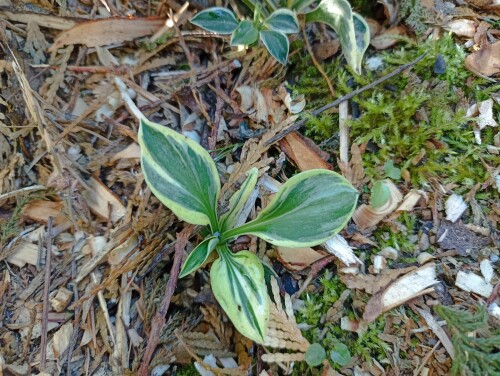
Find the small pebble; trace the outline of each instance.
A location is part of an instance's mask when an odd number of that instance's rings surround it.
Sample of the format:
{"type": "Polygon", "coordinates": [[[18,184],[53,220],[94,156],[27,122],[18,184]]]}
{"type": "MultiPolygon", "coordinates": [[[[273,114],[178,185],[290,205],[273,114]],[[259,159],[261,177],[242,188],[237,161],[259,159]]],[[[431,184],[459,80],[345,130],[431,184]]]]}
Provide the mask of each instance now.
{"type": "Polygon", "coordinates": [[[425,233],[422,233],[419,239],[419,247],[420,251],[426,251],[430,246],[429,236],[425,233]]]}
{"type": "Polygon", "coordinates": [[[436,57],[434,65],[434,73],[439,74],[444,74],[446,71],[446,62],[443,55],[442,54],[438,54],[436,57]]]}

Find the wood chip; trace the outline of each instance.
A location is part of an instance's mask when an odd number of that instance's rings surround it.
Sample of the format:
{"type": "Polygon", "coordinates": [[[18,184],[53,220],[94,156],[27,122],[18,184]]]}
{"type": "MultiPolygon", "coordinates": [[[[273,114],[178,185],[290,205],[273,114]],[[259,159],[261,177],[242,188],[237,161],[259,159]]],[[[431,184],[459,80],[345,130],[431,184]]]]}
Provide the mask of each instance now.
{"type": "Polygon", "coordinates": [[[100,217],[115,223],[119,220],[124,217],[126,213],[126,209],[117,196],[101,181],[95,177],[91,177],[87,182],[89,189],[85,190],[82,194],[91,210],[100,217]]]}
{"type": "Polygon", "coordinates": [[[493,286],[489,283],[483,278],[471,272],[467,272],[459,271],[456,278],[455,285],[461,289],[470,292],[480,295],[486,298],[490,296],[493,290],[493,286]]]}
{"type": "Polygon", "coordinates": [[[39,259],[39,246],[30,242],[24,240],[20,240],[14,247],[11,255],[7,259],[8,262],[15,265],[19,267],[24,267],[27,263],[35,266],[38,265],[39,259]]]}
{"type": "Polygon", "coordinates": [[[34,200],[31,201],[23,207],[22,214],[23,218],[32,220],[36,222],[46,224],[49,217],[53,217],[54,224],[59,225],[70,225],[69,220],[63,213],[64,207],[64,203],[60,201],[58,202],[43,200],[34,200]]]}
{"type": "Polygon", "coordinates": [[[53,309],[57,312],[63,312],[69,304],[73,296],[73,292],[64,287],[60,287],[54,297],[50,299],[50,302],[53,309]]]}
{"type": "Polygon", "coordinates": [[[59,328],[54,335],[53,340],[53,350],[55,357],[59,358],[66,350],[70,344],[73,333],[73,322],[70,321],[59,328]]]}
{"type": "Polygon", "coordinates": [[[434,291],[434,288],[428,288],[438,282],[436,278],[436,267],[435,263],[429,263],[403,276],[392,283],[383,291],[376,294],[368,301],[362,318],[368,322],[373,322],[379,315],[392,309],[414,298],[434,291]]]}

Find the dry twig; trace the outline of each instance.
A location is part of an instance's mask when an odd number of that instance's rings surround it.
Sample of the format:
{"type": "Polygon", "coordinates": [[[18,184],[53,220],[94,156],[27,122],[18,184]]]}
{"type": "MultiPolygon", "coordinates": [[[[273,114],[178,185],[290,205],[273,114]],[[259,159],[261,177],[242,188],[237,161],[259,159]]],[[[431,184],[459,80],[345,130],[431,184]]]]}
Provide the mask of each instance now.
{"type": "Polygon", "coordinates": [[[40,349],[41,353],[40,368],[42,371],[45,370],[46,364],[46,360],[47,352],[46,354],[48,327],[48,319],[49,297],[51,266],[52,237],[52,226],[53,218],[49,216],[48,221],[46,239],[46,254],[45,273],[44,282],[43,305],[42,321],[41,344],[40,349]]]}
{"type": "Polygon", "coordinates": [[[141,376],[148,376],[148,366],[151,360],[154,351],[158,343],[161,331],[165,323],[165,315],[167,314],[170,303],[176,287],[182,259],[183,253],[188,240],[193,230],[193,226],[186,226],[177,236],[177,241],[175,247],[174,260],[164,296],[159,309],[152,321],[148,342],[138,374],[141,376]]]}

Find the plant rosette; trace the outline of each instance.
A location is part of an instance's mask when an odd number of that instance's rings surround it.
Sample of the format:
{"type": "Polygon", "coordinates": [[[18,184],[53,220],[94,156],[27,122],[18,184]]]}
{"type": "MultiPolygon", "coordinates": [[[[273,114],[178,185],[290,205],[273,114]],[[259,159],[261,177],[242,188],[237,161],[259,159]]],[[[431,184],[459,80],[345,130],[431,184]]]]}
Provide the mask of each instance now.
{"type": "Polygon", "coordinates": [[[141,164],[146,182],[154,195],[180,219],[191,224],[208,226],[210,233],[187,257],[180,273],[181,278],[194,272],[204,265],[212,252],[217,252],[218,257],[211,266],[211,286],[215,297],[239,332],[258,343],[264,342],[269,314],[269,300],[264,275],[264,266],[256,255],[248,251],[232,252],[229,247],[230,242],[240,235],[255,235],[274,245],[295,248],[313,246],[322,243],[340,231],[351,217],[356,205],[358,193],[347,180],[337,173],[327,170],[310,170],[291,177],[274,196],[270,203],[252,220],[240,226],[236,224],[246,201],[257,183],[258,170],[252,167],[240,189],[230,198],[228,211],[221,215],[216,212],[221,188],[218,172],[214,162],[207,151],[194,141],[166,127],[142,118],[139,134],[139,141],[141,148],[141,164]]]}

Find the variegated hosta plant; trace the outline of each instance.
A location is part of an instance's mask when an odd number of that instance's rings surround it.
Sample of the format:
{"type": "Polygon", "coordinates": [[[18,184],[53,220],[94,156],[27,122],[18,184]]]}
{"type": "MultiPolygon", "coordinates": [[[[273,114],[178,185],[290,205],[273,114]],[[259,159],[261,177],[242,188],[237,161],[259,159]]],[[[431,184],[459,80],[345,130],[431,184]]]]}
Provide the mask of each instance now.
{"type": "Polygon", "coordinates": [[[227,244],[237,237],[246,234],[255,235],[276,246],[295,247],[315,246],[327,240],[343,228],[353,213],[357,201],[358,193],[345,178],[334,172],[326,170],[312,170],[300,173],[289,179],[275,195],[269,204],[252,220],[240,226],[237,222],[246,201],[257,183],[257,168],[250,169],[245,181],[229,201],[229,210],[219,216],[217,209],[220,190],[220,181],[215,164],[206,150],[192,140],[166,127],[143,119],[139,133],[142,168],[147,184],[158,199],[182,220],[192,224],[208,226],[210,233],[188,256],[179,275],[184,277],[204,265],[210,254],[215,251],[219,256],[211,266],[211,284],[214,295],[236,328],[245,336],[259,343],[264,341],[269,313],[267,293],[263,265],[256,255],[248,251],[232,252],[227,244]]]}
{"type": "Polygon", "coordinates": [[[271,0],[260,2],[244,0],[243,3],[254,12],[253,19],[239,20],[233,12],[226,8],[220,7],[212,7],[198,13],[191,19],[192,23],[206,30],[220,34],[231,34],[231,45],[252,45],[260,40],[274,58],[283,65],[287,63],[289,48],[289,43],[287,35],[300,32],[300,24],[297,15],[302,15],[305,23],[321,22],[328,25],[337,33],[342,50],[348,64],[357,74],[361,74],[361,61],[370,41],[370,31],[368,25],[363,17],[353,11],[348,0],[322,0],[311,10],[311,5],[315,4],[316,0],[289,0],[285,1],[271,0]]]}

